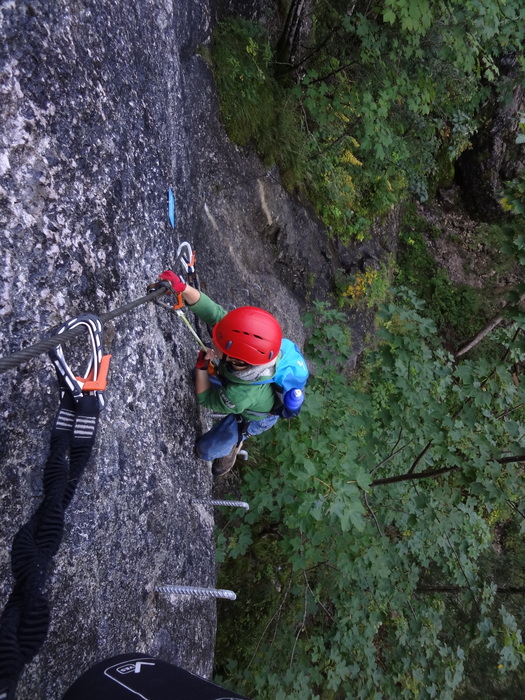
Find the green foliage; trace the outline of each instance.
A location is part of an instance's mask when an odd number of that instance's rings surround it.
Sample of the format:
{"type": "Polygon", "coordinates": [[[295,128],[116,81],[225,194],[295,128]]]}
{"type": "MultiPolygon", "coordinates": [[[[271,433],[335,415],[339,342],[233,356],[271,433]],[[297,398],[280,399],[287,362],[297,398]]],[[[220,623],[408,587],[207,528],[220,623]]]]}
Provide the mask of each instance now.
{"type": "Polygon", "coordinates": [[[452,346],[456,346],[476,333],[482,325],[489,312],[488,299],[483,293],[467,285],[453,283],[444,269],[439,267],[429,252],[424,238],[418,227],[425,225],[422,219],[415,223],[412,219],[412,225],[405,223],[400,232],[400,243],[397,259],[398,272],[397,277],[398,284],[408,286],[426,303],[426,313],[436,324],[438,330],[452,346]]]}
{"type": "MultiPolygon", "coordinates": [[[[270,536],[261,528],[255,528],[252,541],[252,533],[241,530],[241,535],[249,538],[251,545],[243,548],[242,554],[236,547],[238,543],[234,534],[226,538],[219,536],[218,541],[219,552],[222,544],[228,549],[227,554],[230,558],[228,566],[228,576],[231,582],[225,581],[225,585],[230,586],[232,580],[242,582],[238,587],[238,605],[234,607],[227,603],[220,610],[221,623],[217,631],[217,644],[219,648],[228,649],[236,648],[236,661],[244,666],[248,666],[253,650],[251,645],[238,644],[240,640],[247,638],[258,638],[263,634],[267,621],[265,616],[267,610],[277,607],[288,577],[288,568],[282,557],[274,537],[270,536]]],[[[216,673],[227,673],[228,654],[224,654],[221,664],[216,665],[216,673]]]]}
{"type": "MultiPolygon", "coordinates": [[[[494,336],[492,355],[456,362],[440,343],[438,330],[455,340],[476,332],[485,310],[481,298],[451,282],[428,255],[417,220],[404,226],[399,280],[416,289],[427,305],[405,290],[381,309],[377,344],[363,358],[358,378],[346,369],[353,350],[344,312],[317,303],[304,322],[311,333],[308,349],[314,371],[300,419],[282,423],[259,437],[243,474],[242,495],[252,506],[241,522],[220,534],[220,583],[238,591],[239,604],[220,611],[217,669],[225,684],[258,699],[428,698],[479,697],[479,691],[516,699],[524,685],[523,607],[502,593],[501,571],[510,569],[508,553],[494,554],[498,526],[525,512],[523,475],[525,390],[514,383],[511,369],[525,361],[524,320],[518,305],[509,310],[509,320],[494,336]]],[[[344,239],[363,237],[370,222],[411,189],[423,200],[465,147],[477,125],[478,107],[495,86],[507,87],[498,72],[498,55],[520,47],[525,17],[517,0],[502,5],[486,0],[423,2],[388,0],[374,4],[358,2],[352,14],[343,0],[314,8],[312,42],[324,46],[304,64],[295,84],[273,76],[272,49],[260,26],[234,20],[218,27],[212,53],[229,135],[240,143],[253,144],[268,162],[278,162],[288,184],[307,194],[327,226],[344,239]]],[[[523,182],[509,184],[505,206],[514,214],[522,214],[523,182]]],[[[508,253],[523,262],[525,240],[515,228],[507,243],[508,253]]],[[[517,302],[525,288],[518,284],[512,302],[517,302]]]]}
{"type": "Polygon", "coordinates": [[[406,0],[383,0],[377,4],[359,0],[348,12],[348,3],[337,0],[312,7],[308,52],[301,59],[299,70],[283,70],[281,53],[276,64],[275,51],[259,25],[232,19],[218,26],[214,34],[213,58],[225,122],[232,138],[242,144],[253,143],[264,160],[277,163],[285,175],[286,183],[306,194],[329,229],[345,240],[364,238],[373,218],[384,214],[410,190],[424,202],[432,188],[450,171],[454,161],[470,144],[470,136],[477,130],[480,107],[492,91],[507,94],[512,86],[498,68],[499,57],[514,52],[520,57],[525,34],[521,0],[508,0],[504,5],[490,0],[441,0],[437,2],[406,0]]]}
{"type": "MultiPolygon", "coordinates": [[[[438,343],[434,323],[421,314],[422,305],[411,293],[400,291],[396,300],[380,310],[379,344],[366,355],[357,379],[344,370],[351,350],[344,314],[319,303],[306,319],[312,334],[309,350],[315,370],[300,419],[283,422],[259,437],[257,463],[244,469],[242,495],[252,505],[244,520],[229,536],[251,543],[242,556],[251,558],[261,533],[272,542],[272,561],[267,576],[278,583],[265,611],[259,610],[257,631],[243,636],[241,657],[231,648],[217,652],[225,683],[255,698],[452,698],[470,682],[466,675],[482,649],[503,686],[523,682],[522,643],[523,617],[497,599],[497,586],[483,559],[492,547],[491,514],[522,509],[525,496],[520,460],[499,462],[502,456],[525,455],[521,408],[525,400],[525,389],[513,383],[510,363],[525,360],[525,345],[512,327],[504,328],[497,337],[509,365],[481,359],[456,362],[438,343]],[[465,619],[460,636],[448,616],[450,593],[436,591],[443,584],[452,590],[465,619]]],[[[243,579],[238,586],[259,596],[243,579]]],[[[220,573],[228,579],[228,560],[220,573]]]]}
{"type": "Polygon", "coordinates": [[[371,268],[364,271],[351,275],[345,275],[336,282],[339,289],[339,303],[340,307],[360,308],[374,308],[385,302],[391,293],[391,285],[393,273],[391,264],[383,264],[378,268],[371,268]]]}
{"type": "Polygon", "coordinates": [[[522,174],[522,176],[506,184],[505,195],[501,201],[502,206],[504,210],[519,215],[525,215],[525,174],[522,174]]]}
{"type": "Polygon", "coordinates": [[[229,136],[232,140],[243,146],[254,145],[268,166],[278,163],[282,172],[283,181],[293,187],[303,177],[305,141],[302,135],[298,101],[280,86],[273,76],[270,66],[272,52],[265,33],[260,25],[235,17],[218,24],[213,36],[212,51],[212,62],[218,89],[222,116],[229,136]]]}
{"type": "MultiPolygon", "coordinates": [[[[521,175],[514,180],[505,184],[505,190],[503,199],[501,201],[502,206],[505,211],[510,212],[521,217],[525,214],[525,172],[522,171],[521,175]]],[[[520,132],[516,138],[516,143],[521,144],[525,143],[525,114],[520,117],[520,132]]]]}

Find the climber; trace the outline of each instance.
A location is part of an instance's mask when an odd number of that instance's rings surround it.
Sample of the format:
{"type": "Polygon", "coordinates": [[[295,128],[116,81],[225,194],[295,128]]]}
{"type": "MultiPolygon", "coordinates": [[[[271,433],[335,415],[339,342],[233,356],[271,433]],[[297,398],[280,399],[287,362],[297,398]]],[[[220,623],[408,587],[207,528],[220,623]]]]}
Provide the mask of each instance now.
{"type": "Polygon", "coordinates": [[[271,313],[256,307],[240,307],[228,313],[205,294],[186,283],[170,269],[159,275],[159,279],[168,281],[176,293],[181,293],[184,300],[194,313],[212,328],[212,347],[200,351],[196,362],[195,387],[199,404],[225,416],[196,442],[196,455],[205,460],[213,460],[212,469],[213,476],[222,476],[231,470],[245,438],[262,433],[272,427],[278,421],[278,415],[272,414],[275,398],[271,382],[264,382],[275,374],[275,369],[281,347],[282,335],[280,324],[271,313]],[[211,362],[220,384],[210,381],[209,367],[211,362]]]}

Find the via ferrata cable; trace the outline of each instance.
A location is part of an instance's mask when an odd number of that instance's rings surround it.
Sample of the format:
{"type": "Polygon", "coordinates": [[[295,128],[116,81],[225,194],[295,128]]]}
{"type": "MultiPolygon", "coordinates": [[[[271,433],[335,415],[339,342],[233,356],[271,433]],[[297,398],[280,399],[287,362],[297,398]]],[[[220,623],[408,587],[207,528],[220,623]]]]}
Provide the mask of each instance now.
{"type": "MultiPolygon", "coordinates": [[[[60,345],[65,341],[70,340],[79,335],[82,331],[82,327],[74,327],[65,331],[59,336],[55,335],[51,337],[38,342],[33,345],[11,354],[4,357],[0,358],[0,374],[10,369],[15,368],[22,363],[40,355],[60,345]]],[[[97,316],[103,324],[145,303],[153,301],[164,294],[169,293],[170,289],[168,285],[163,285],[153,290],[146,295],[112,311],[97,316]]]]}

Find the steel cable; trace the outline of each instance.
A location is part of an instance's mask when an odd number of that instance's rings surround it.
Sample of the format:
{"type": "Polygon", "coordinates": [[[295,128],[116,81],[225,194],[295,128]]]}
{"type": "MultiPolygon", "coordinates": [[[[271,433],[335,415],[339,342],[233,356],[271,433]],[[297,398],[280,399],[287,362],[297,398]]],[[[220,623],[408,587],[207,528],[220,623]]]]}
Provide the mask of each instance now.
{"type": "MultiPolygon", "coordinates": [[[[0,374],[16,367],[20,364],[40,355],[74,338],[83,332],[82,327],[78,327],[38,342],[33,345],[11,354],[4,357],[0,358],[0,374]]],[[[112,311],[102,314],[98,317],[102,323],[109,321],[143,304],[154,300],[167,292],[166,287],[162,287],[146,295],[112,311]]]]}

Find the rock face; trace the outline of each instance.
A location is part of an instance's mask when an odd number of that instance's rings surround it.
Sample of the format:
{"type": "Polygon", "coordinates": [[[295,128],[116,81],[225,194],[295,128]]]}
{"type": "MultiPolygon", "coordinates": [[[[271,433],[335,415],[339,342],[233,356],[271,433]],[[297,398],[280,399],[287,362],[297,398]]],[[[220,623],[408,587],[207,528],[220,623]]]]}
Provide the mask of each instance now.
{"type": "MultiPolygon", "coordinates": [[[[255,3],[150,0],[131,4],[120,0],[86,0],[81,3],[16,0],[0,8],[1,114],[0,132],[1,356],[5,356],[50,335],[64,321],[82,312],[103,313],[144,295],[146,286],[165,268],[176,266],[177,246],[186,239],[195,245],[202,288],[224,306],[261,305],[279,316],[286,335],[301,345],[305,336],[300,320],[307,295],[327,296],[335,266],[333,251],[318,221],[280,187],[277,171],[266,172],[256,157],[230,144],[221,126],[212,74],[197,50],[209,40],[212,22],[224,9],[256,13],[255,3]],[[166,195],[171,185],[176,198],[176,226],[169,224],[166,195]]],[[[48,577],[47,591],[52,611],[50,629],[40,652],[22,673],[16,697],[22,700],[57,698],[90,665],[111,655],[134,650],[155,655],[205,676],[211,673],[216,620],[214,602],[159,596],[154,587],[163,584],[215,586],[213,513],[209,506],[192,505],[191,498],[211,495],[211,468],[193,456],[193,442],[211,423],[210,416],[197,410],[190,374],[198,348],[185,326],[169,311],[148,303],[105,325],[105,350],[113,355],[104,410],[93,454],[68,511],[62,543],[48,577]]],[[[38,507],[58,392],[51,363],[44,354],[2,375],[0,496],[1,500],[0,602],[3,608],[13,585],[9,556],[13,536],[38,507]]],[[[88,350],[85,340],[64,345],[77,373],[81,372],[88,350]]]]}
{"type": "Polygon", "coordinates": [[[525,167],[525,158],[523,146],[516,144],[516,137],[519,132],[520,117],[525,109],[525,90],[519,83],[517,76],[517,57],[508,56],[501,60],[501,84],[507,84],[508,96],[498,99],[494,96],[485,104],[482,126],[472,138],[472,148],[463,152],[456,165],[455,178],[462,191],[465,203],[474,218],[489,221],[501,219],[501,207],[499,203],[505,183],[518,177],[525,167]]]}

